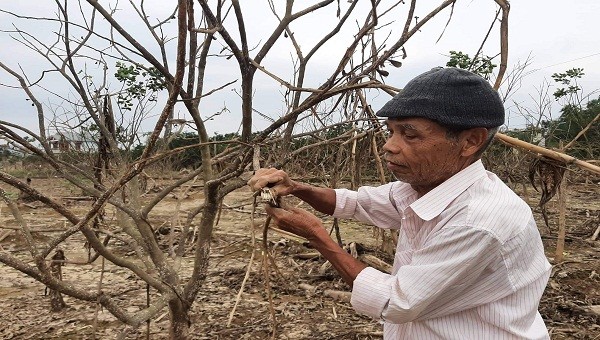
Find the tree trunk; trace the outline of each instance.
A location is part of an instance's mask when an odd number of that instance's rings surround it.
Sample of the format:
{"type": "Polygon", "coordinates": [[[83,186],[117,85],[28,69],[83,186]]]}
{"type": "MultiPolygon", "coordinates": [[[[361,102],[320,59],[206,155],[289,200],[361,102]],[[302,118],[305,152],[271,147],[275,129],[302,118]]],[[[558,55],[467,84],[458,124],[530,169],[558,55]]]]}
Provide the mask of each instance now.
{"type": "Polygon", "coordinates": [[[179,299],[177,299],[169,302],[170,328],[170,339],[175,340],[185,340],[189,338],[189,333],[190,321],[188,313],[190,309],[185,307],[183,302],[179,299]]]}
{"type": "MultiPolygon", "coordinates": [[[[52,261],[50,267],[52,276],[59,280],[62,280],[62,267],[66,258],[63,251],[59,249],[55,253],[52,258],[52,261]]],[[[58,291],[50,289],[49,293],[50,301],[51,311],[56,312],[63,310],[67,306],[63,299],[62,294],[58,291]]]]}

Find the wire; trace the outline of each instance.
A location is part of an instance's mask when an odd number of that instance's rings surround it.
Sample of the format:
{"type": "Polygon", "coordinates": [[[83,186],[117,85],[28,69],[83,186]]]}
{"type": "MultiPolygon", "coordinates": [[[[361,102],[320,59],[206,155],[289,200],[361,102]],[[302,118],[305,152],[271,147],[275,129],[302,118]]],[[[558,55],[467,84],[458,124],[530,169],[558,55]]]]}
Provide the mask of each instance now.
{"type": "Polygon", "coordinates": [[[532,70],[526,73],[528,74],[525,75],[528,75],[537,71],[548,68],[564,64],[580,60],[600,55],[600,52],[592,54],[586,56],[580,57],[566,61],[561,62],[550,65],[532,70]]]}

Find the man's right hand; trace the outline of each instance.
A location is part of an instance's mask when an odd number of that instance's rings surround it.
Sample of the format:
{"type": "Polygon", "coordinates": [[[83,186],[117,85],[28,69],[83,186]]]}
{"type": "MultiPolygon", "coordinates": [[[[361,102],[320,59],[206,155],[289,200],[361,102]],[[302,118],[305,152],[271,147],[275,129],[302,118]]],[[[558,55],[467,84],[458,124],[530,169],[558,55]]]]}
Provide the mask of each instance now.
{"type": "Polygon", "coordinates": [[[316,210],[323,213],[331,215],[335,212],[336,194],[334,190],[329,188],[321,188],[300,182],[291,180],[288,174],[284,171],[273,168],[264,168],[256,171],[255,175],[247,182],[253,191],[258,191],[266,187],[270,188],[273,195],[280,197],[292,194],[310,205],[316,210]]]}
{"type": "Polygon", "coordinates": [[[297,183],[291,180],[285,171],[273,168],[264,168],[257,170],[253,177],[247,182],[253,191],[258,191],[265,187],[269,187],[273,193],[275,195],[279,197],[292,194],[297,185],[297,183]]]}

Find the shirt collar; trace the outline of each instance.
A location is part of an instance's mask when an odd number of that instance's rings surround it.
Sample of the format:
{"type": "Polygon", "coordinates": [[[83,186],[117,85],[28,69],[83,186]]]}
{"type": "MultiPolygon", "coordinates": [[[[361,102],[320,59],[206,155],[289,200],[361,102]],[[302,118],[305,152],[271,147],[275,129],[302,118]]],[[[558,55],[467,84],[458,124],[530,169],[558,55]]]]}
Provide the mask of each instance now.
{"type": "Polygon", "coordinates": [[[478,160],[433,189],[411,204],[410,207],[422,220],[429,221],[437,216],[457,197],[475,182],[487,174],[481,160],[478,160]]]}

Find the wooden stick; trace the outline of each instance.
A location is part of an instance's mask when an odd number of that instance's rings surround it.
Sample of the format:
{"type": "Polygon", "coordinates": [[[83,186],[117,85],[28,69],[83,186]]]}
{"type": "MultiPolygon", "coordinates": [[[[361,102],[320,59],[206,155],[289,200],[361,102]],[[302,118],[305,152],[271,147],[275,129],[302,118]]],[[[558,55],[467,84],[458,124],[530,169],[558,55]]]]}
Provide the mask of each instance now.
{"type": "MultiPolygon", "coordinates": [[[[61,232],[67,230],[63,228],[59,229],[33,229],[29,231],[32,233],[37,233],[56,232],[61,232]]],[[[19,227],[4,226],[0,226],[0,229],[15,230],[21,230],[21,228],[19,227]]]]}
{"type": "MultiPolygon", "coordinates": [[[[96,339],[96,335],[98,327],[98,316],[99,310],[101,306],[99,302],[97,302],[95,306],[95,309],[93,323],[93,327],[92,336],[94,340],[96,339]]],[[[100,295],[102,291],[102,287],[105,269],[105,264],[104,257],[101,257],[101,269],[100,276],[97,289],[98,294],[100,295]]]]}
{"type": "Polygon", "coordinates": [[[506,144],[510,146],[519,148],[524,149],[567,164],[573,164],[585,170],[598,174],[600,174],[600,167],[584,161],[578,159],[569,155],[535,145],[522,141],[516,138],[511,137],[500,133],[495,134],[495,138],[506,144]]]}
{"type": "Polygon", "coordinates": [[[254,214],[256,203],[256,197],[255,195],[251,219],[252,228],[251,233],[251,242],[252,252],[249,260],[247,266],[246,271],[239,290],[236,296],[233,308],[230,312],[227,323],[227,327],[230,327],[236,310],[239,303],[242,297],[243,291],[250,274],[251,270],[252,264],[254,260],[256,249],[256,237],[254,227],[254,214]]]}
{"type": "Polygon", "coordinates": [[[598,225],[597,229],[595,231],[592,236],[591,236],[589,240],[591,241],[595,241],[598,237],[600,234],[600,225],[598,225]]]}
{"type": "Polygon", "coordinates": [[[311,252],[309,253],[303,253],[295,254],[294,257],[300,259],[313,259],[318,257],[322,255],[318,252],[311,252]]]}
{"type": "Polygon", "coordinates": [[[566,145],[560,150],[565,150],[570,148],[577,140],[589,130],[594,123],[600,120],[600,113],[598,113],[594,119],[588,123],[588,125],[583,129],[566,145]]]}
{"type": "Polygon", "coordinates": [[[11,231],[7,231],[2,234],[0,234],[0,242],[1,242],[13,232],[11,231]]]}
{"type": "MultiPolygon", "coordinates": [[[[354,138],[352,143],[351,152],[351,164],[350,168],[351,178],[351,188],[352,190],[356,190],[358,188],[358,184],[356,182],[357,161],[356,156],[357,138],[354,138]]],[[[357,131],[355,129],[354,133],[354,137],[358,136],[357,135],[357,131]]]]}
{"type": "Polygon", "coordinates": [[[324,295],[332,298],[336,300],[347,302],[350,302],[351,296],[351,292],[334,290],[325,290],[323,293],[324,295]]]}
{"type": "MultiPolygon", "coordinates": [[[[558,222],[559,226],[559,230],[556,248],[555,262],[558,263],[563,261],[564,257],[564,249],[566,229],[566,214],[567,192],[567,178],[568,172],[565,171],[561,182],[558,190],[559,202],[559,218],[558,222]]],[[[562,147],[562,141],[561,144],[562,147]]]]}
{"type": "Polygon", "coordinates": [[[298,286],[298,288],[300,288],[304,290],[309,293],[315,293],[317,289],[317,287],[306,283],[300,283],[298,286]]]}
{"type": "Polygon", "coordinates": [[[500,86],[502,82],[507,67],[508,51],[508,20],[510,8],[509,2],[505,0],[495,0],[496,3],[501,7],[502,11],[502,16],[500,29],[501,55],[501,59],[499,67],[498,75],[493,88],[497,90],[500,86]]]}
{"type": "Polygon", "coordinates": [[[377,168],[381,185],[385,184],[386,180],[385,172],[382,163],[381,157],[379,156],[379,152],[376,139],[377,135],[376,133],[373,133],[371,140],[372,151],[375,158],[377,168]]]}
{"type": "Polygon", "coordinates": [[[95,199],[95,197],[87,196],[63,196],[65,197],[61,197],[61,199],[66,200],[84,201],[91,201],[95,199]]]}
{"type": "Polygon", "coordinates": [[[389,264],[380,259],[375,256],[367,254],[363,254],[358,257],[358,259],[371,267],[372,267],[380,271],[390,274],[393,267],[389,264]]]}

